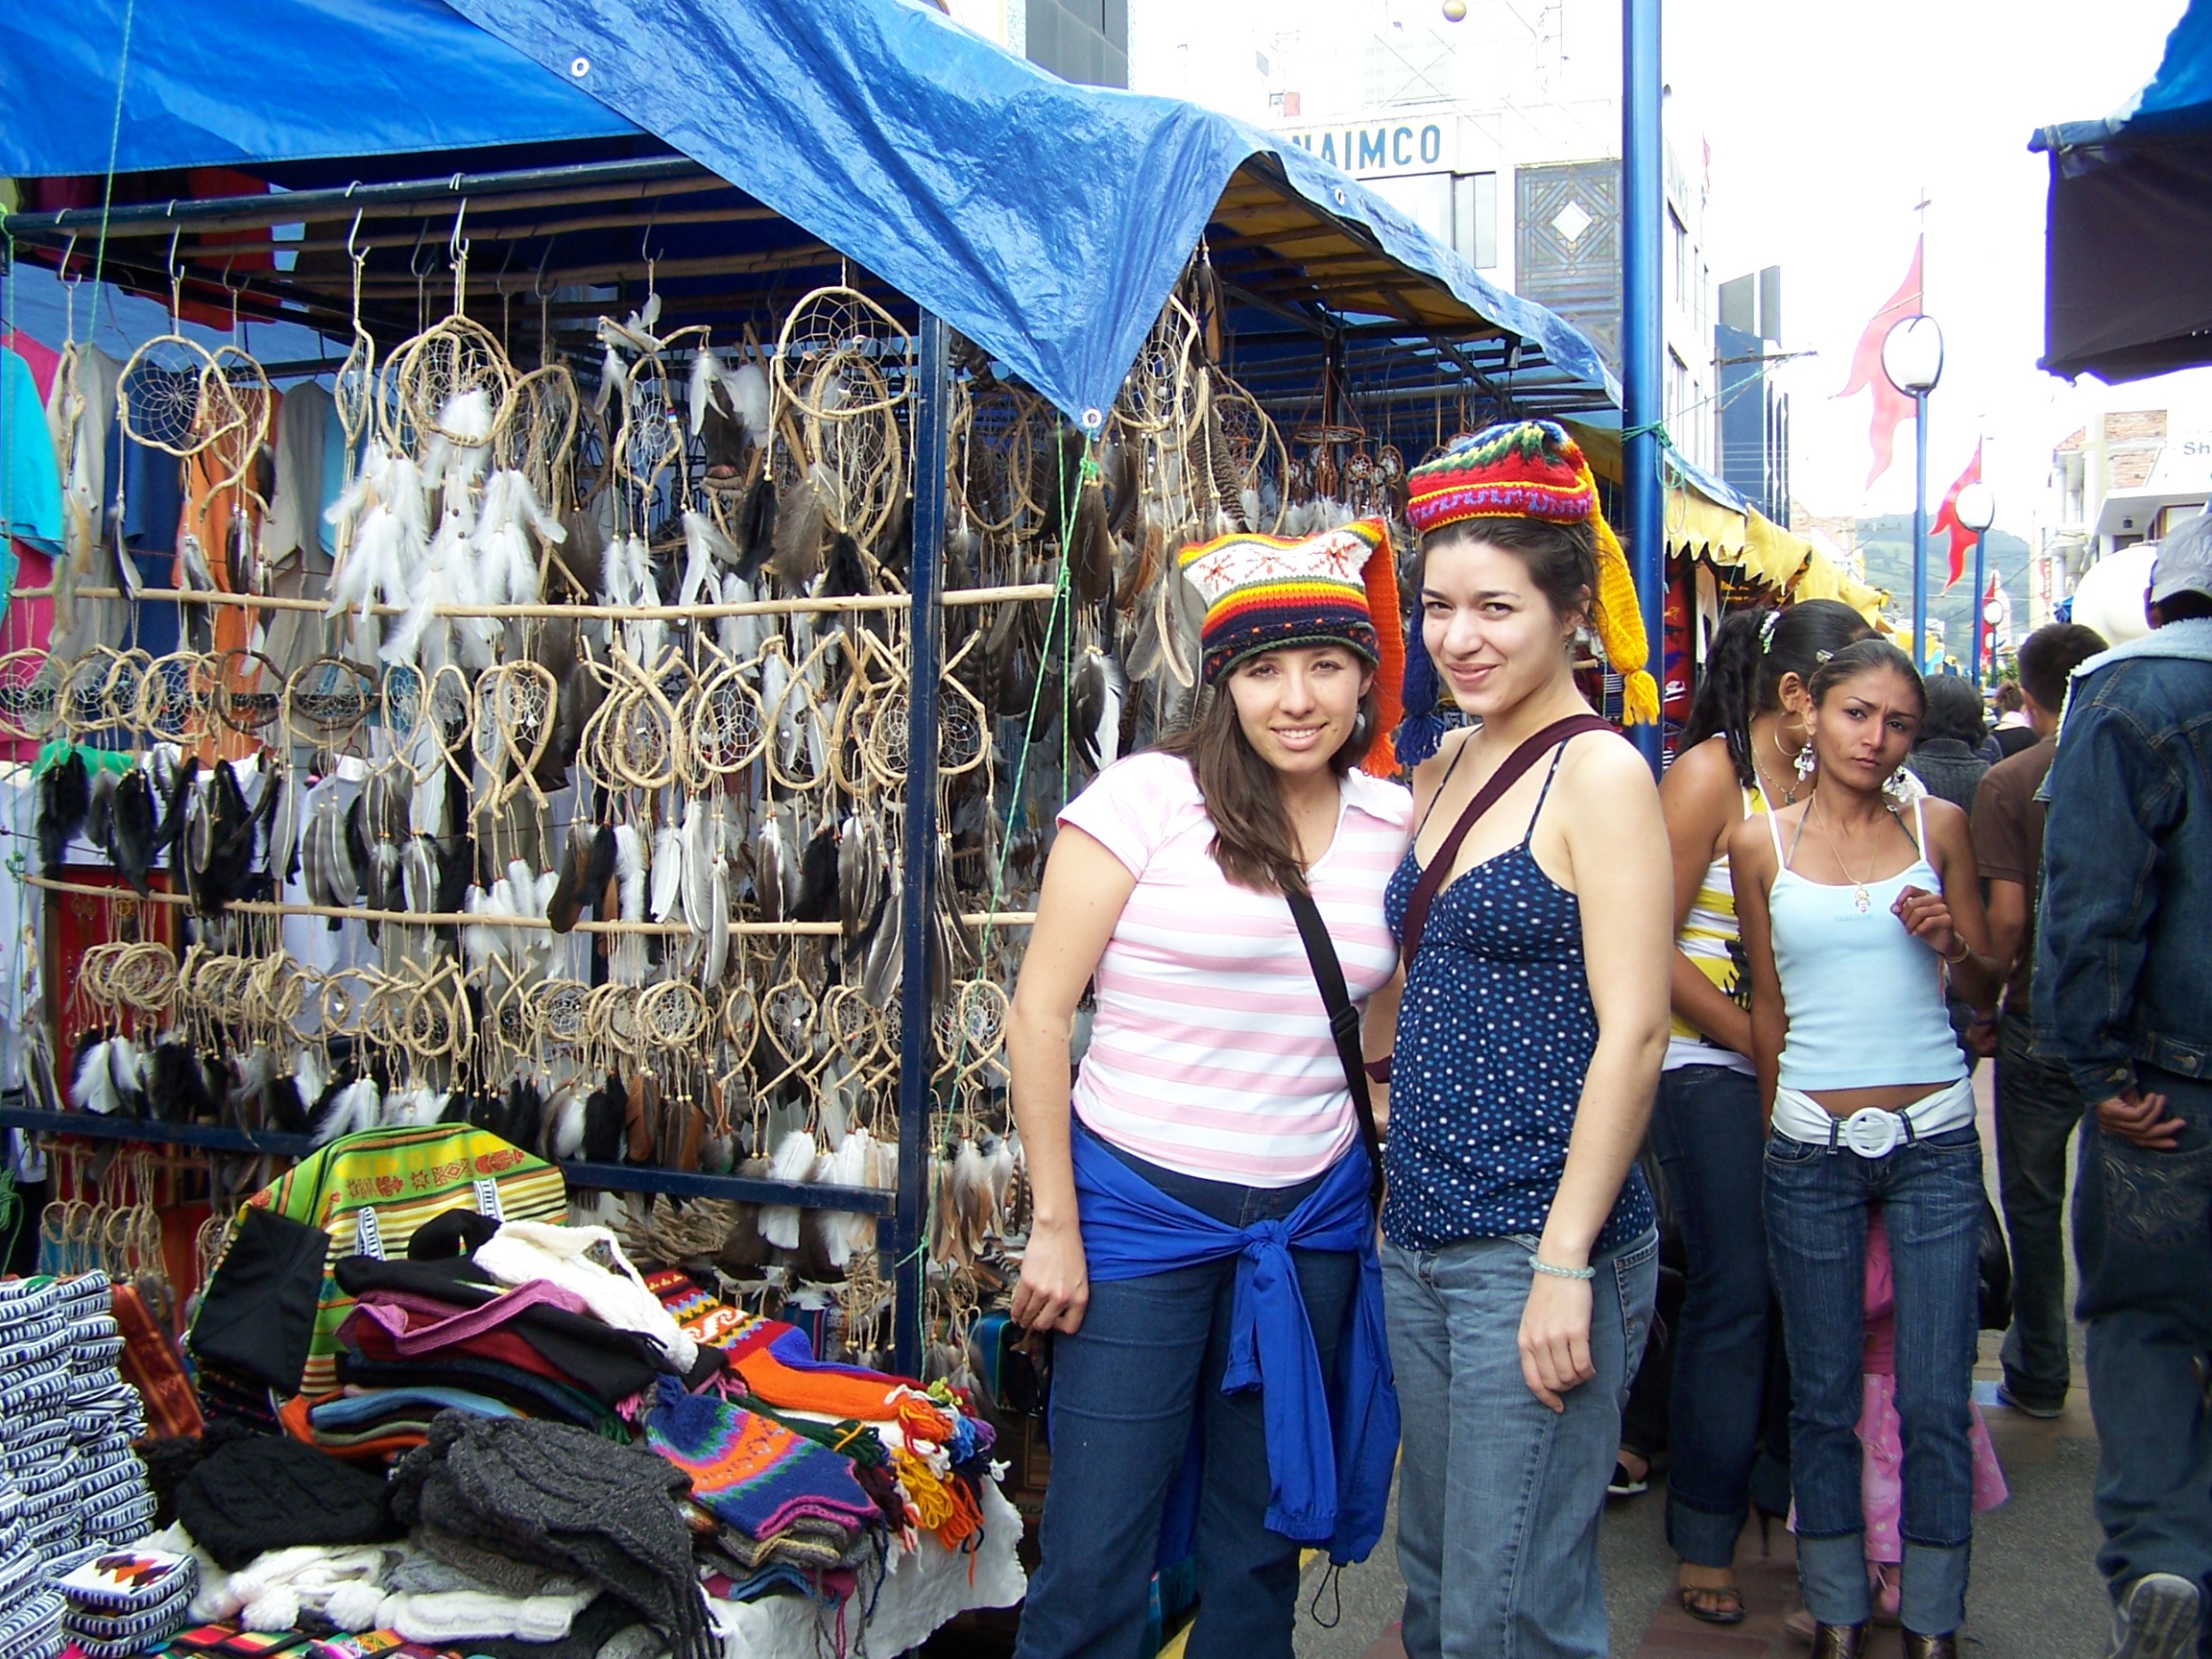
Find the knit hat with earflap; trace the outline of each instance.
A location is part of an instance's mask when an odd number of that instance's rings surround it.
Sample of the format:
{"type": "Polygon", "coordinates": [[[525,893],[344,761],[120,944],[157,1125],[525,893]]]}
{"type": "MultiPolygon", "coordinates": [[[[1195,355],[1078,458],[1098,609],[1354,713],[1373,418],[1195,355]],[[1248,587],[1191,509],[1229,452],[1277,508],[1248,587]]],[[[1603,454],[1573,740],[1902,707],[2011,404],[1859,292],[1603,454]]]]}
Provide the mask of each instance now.
{"type": "Polygon", "coordinates": [[[1298,541],[1239,531],[1182,549],[1178,566],[1205,599],[1207,609],[1201,631],[1203,679],[1216,686],[1235,665],[1257,654],[1286,647],[1340,643],[1376,667],[1380,725],[1360,764],[1381,778],[1394,776],[1399,766],[1388,736],[1400,718],[1394,691],[1403,674],[1405,644],[1392,548],[1383,520],[1367,517],[1298,541]]]}
{"type": "MultiPolygon", "coordinates": [[[[1638,599],[1623,549],[1600,510],[1595,478],[1577,443],[1556,422],[1539,420],[1500,423],[1455,443],[1443,453],[1408,473],[1407,523],[1423,537],[1467,520],[1488,517],[1532,518],[1561,524],[1591,523],[1595,534],[1599,579],[1592,608],[1593,624],[1611,665],[1623,676],[1624,715],[1628,724],[1654,723],[1660,714],[1656,683],[1646,667],[1648,649],[1638,599]]],[[[1418,629],[1409,641],[1403,701],[1408,714],[1399,739],[1399,755],[1409,764],[1434,752],[1437,734],[1433,713],[1440,687],[1418,629]]]]}

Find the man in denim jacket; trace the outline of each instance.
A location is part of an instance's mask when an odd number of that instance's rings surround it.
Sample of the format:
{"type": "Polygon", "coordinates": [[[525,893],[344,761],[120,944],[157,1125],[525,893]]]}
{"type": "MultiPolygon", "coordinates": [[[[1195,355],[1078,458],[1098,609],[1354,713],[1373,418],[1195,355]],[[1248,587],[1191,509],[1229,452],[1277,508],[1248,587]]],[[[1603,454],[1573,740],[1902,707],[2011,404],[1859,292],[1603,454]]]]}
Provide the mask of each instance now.
{"type": "Polygon", "coordinates": [[[2044,877],[2032,993],[2036,1049],[2063,1065],[2094,1110],[2084,1120],[2074,1220],[2089,1387],[2103,1453],[2095,1503],[2106,1541],[2098,1560],[2116,1599],[2113,1659],[2179,1659],[2212,1650],[2200,1614],[2212,1587],[2212,518],[2195,517],[2161,545],[2148,596],[2152,634],[2092,659],[2076,671],[2043,798],[2048,803],[2044,877]]]}

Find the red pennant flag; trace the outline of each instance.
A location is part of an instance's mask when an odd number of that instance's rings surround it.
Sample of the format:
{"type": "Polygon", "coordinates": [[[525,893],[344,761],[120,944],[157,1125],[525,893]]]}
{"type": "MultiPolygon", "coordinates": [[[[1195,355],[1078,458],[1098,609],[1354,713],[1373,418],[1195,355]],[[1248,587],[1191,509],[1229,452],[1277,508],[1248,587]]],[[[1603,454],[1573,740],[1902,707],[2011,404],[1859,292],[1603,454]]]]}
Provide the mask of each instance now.
{"type": "Polygon", "coordinates": [[[1882,367],[1882,345],[1889,329],[1898,321],[1921,311],[1923,241],[1917,239],[1910,269],[1898,291],[1868,322],[1854,352],[1849,382],[1836,397],[1846,397],[1867,389],[1873,393],[1869,438],[1874,462],[1866,480],[1868,487],[1892,464],[1894,428],[1913,414],[1913,400],[1891,384],[1882,367]]]}
{"type": "Polygon", "coordinates": [[[1949,570],[1945,590],[1957,584],[1963,576],[1965,557],[1977,534],[1958,521],[1956,509],[1959,496],[1965,485],[1981,481],[1982,445],[1979,440],[1974,455],[1966,468],[1949,489],[1931,530],[1931,538],[1949,532],[1949,570]]]}

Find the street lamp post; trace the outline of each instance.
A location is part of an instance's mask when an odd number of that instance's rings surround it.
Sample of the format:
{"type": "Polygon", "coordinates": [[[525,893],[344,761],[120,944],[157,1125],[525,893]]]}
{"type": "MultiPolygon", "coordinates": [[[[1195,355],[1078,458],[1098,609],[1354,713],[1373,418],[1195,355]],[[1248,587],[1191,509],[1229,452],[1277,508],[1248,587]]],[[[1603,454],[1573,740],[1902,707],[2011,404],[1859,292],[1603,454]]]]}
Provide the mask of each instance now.
{"type": "Polygon", "coordinates": [[[1995,509],[1993,493],[1978,480],[1961,488],[1954,504],[1954,514],[1961,526],[1975,533],[1975,542],[1971,683],[1979,689],[1983,684],[1986,617],[1984,600],[1985,589],[1985,537],[1993,522],[1995,509]]]}
{"type": "Polygon", "coordinates": [[[1915,489],[1913,517],[1911,655],[1916,667],[1925,669],[1927,646],[1927,398],[1939,380],[1943,365],[1943,345],[1940,329],[1931,317],[1916,315],[1900,320],[1886,334],[1881,353],[1885,374],[1898,391],[1913,397],[1915,414],[1915,489]]]}

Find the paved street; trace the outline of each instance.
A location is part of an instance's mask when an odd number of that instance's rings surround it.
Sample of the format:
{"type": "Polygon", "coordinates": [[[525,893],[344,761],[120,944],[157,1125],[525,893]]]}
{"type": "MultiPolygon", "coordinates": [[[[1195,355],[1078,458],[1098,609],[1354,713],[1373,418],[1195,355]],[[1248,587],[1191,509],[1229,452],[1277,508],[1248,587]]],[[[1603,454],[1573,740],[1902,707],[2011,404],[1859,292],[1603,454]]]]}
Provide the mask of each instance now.
{"type": "MultiPolygon", "coordinates": [[[[1977,1518],[1973,1575],[1960,1650],[2004,1659],[2097,1659],[2107,1639],[2109,1614],[2092,1561],[2099,1535],[2089,1508],[2098,1447],[2080,1374],[2080,1329],[2075,1332],[2075,1389],[2063,1417],[2037,1423],[1994,1405],[1999,1337],[1984,1333],[1977,1391],[2012,1495],[2007,1505],[1977,1518]]],[[[1602,1555],[1614,1659],[1795,1659],[1809,1650],[1781,1632],[1782,1620],[1796,1603],[1791,1541],[1778,1524],[1764,1558],[1755,1523],[1748,1530],[1738,1562],[1751,1616],[1733,1629],[1699,1624],[1681,1612],[1669,1594],[1674,1563],[1663,1537],[1663,1485],[1656,1479],[1648,1495],[1611,1503],[1603,1527],[1602,1555]]],[[[1341,1577],[1341,1614],[1331,1629],[1316,1623],[1310,1607],[1324,1569],[1310,1563],[1301,1597],[1298,1659],[1396,1659],[1403,1586],[1396,1570],[1392,1530],[1370,1561],[1341,1577]]],[[[1984,1145],[1990,1145],[1988,1067],[1978,1075],[1984,1145]]],[[[1871,1648],[1872,1659],[1893,1659],[1901,1648],[1894,1631],[1883,1631],[1871,1648]]]]}

